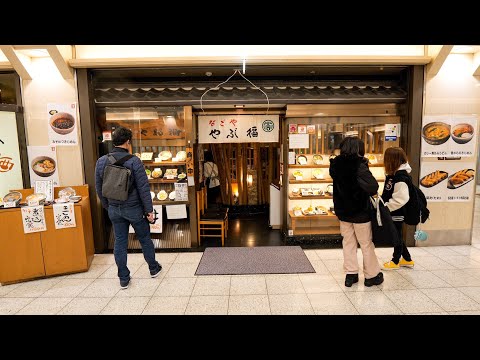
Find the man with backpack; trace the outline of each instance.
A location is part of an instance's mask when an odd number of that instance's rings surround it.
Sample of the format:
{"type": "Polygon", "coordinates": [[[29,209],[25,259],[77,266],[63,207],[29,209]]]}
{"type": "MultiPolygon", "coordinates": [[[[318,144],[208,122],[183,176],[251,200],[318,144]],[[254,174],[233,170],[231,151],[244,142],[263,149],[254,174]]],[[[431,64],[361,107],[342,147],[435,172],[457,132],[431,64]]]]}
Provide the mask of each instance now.
{"type": "Polygon", "coordinates": [[[132,131],[123,127],[118,127],[112,134],[112,140],[114,148],[110,154],[105,155],[98,159],[95,170],[96,180],[96,191],[113,224],[115,238],[114,249],[114,255],[118,270],[118,276],[120,280],[120,287],[125,290],[131,281],[130,272],[127,266],[127,255],[129,224],[133,227],[141,245],[144,257],[149,267],[151,278],[157,277],[162,269],[161,265],[156,261],[154,245],[151,239],[149,223],[154,223],[154,216],[153,205],[148,180],[143,163],[137,156],[131,155],[131,149],[132,131]]]}

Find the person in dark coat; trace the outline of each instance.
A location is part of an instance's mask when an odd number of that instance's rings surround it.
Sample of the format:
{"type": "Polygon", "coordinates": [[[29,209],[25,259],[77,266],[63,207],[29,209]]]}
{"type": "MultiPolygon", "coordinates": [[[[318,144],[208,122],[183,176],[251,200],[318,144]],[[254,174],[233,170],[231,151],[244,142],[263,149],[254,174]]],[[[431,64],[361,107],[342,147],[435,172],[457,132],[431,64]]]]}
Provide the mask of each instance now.
{"type": "MultiPolygon", "coordinates": [[[[144,257],[149,267],[151,278],[157,277],[163,268],[155,259],[155,249],[150,234],[149,222],[154,221],[154,212],[148,179],[142,162],[136,155],[124,162],[123,166],[131,170],[130,188],[127,200],[123,201],[105,198],[102,193],[103,176],[105,167],[109,162],[108,155],[104,155],[98,159],[95,170],[96,180],[96,192],[103,206],[108,212],[109,217],[113,225],[115,238],[114,249],[114,255],[118,270],[121,288],[126,289],[130,282],[130,272],[127,266],[127,256],[129,225],[133,227],[141,245],[144,257]]],[[[130,155],[131,149],[132,131],[123,127],[118,127],[112,134],[114,148],[111,154],[117,161],[125,156],[130,155]]]]}
{"type": "Polygon", "coordinates": [[[335,214],[340,221],[340,229],[343,240],[344,269],[346,274],[345,286],[350,287],[357,282],[359,269],[357,257],[357,242],[359,243],[363,254],[363,263],[365,279],[364,286],[380,285],[383,281],[383,277],[375,251],[375,247],[372,241],[372,232],[370,218],[370,203],[369,196],[377,194],[378,184],[368,167],[368,160],[364,157],[365,151],[364,142],[357,137],[345,137],[340,145],[340,155],[330,159],[330,175],[333,180],[333,198],[335,214]]]}

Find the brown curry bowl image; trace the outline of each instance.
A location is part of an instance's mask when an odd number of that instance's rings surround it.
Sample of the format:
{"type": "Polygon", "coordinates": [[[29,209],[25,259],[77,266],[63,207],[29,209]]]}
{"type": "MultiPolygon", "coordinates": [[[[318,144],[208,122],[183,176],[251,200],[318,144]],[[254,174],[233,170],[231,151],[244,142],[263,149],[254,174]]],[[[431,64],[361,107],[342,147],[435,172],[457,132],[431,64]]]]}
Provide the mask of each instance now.
{"type": "Polygon", "coordinates": [[[50,125],[53,130],[57,133],[63,135],[65,135],[72,132],[74,128],[75,124],[75,120],[73,116],[69,113],[64,112],[60,112],[55,114],[50,118],[50,125]]]}
{"type": "Polygon", "coordinates": [[[446,142],[450,137],[451,125],[441,122],[433,122],[425,125],[422,131],[422,136],[427,143],[433,145],[440,145],[446,142]]]}
{"type": "Polygon", "coordinates": [[[56,170],[56,165],[55,160],[49,157],[45,156],[41,156],[34,158],[31,163],[32,170],[33,170],[36,175],[43,177],[48,177],[52,175],[56,170]]]}

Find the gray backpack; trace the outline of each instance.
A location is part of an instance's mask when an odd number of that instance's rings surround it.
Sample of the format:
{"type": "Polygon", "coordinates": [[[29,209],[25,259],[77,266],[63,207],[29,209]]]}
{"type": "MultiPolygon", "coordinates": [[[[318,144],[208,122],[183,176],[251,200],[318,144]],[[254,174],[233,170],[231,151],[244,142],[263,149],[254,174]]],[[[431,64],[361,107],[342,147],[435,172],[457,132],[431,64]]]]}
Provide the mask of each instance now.
{"type": "Polygon", "coordinates": [[[104,169],[102,189],[102,195],[107,198],[113,200],[124,201],[128,199],[129,191],[131,182],[130,180],[131,170],[121,165],[135,156],[131,154],[123,157],[117,161],[113,155],[109,154],[108,157],[109,164],[106,165],[104,169]]]}

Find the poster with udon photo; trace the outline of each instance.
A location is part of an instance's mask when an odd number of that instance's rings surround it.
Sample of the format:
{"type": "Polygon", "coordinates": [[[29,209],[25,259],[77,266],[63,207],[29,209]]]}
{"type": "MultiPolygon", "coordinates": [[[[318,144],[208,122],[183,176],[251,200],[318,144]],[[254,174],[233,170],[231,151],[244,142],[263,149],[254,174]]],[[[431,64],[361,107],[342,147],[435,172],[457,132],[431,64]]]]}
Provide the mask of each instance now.
{"type": "Polygon", "coordinates": [[[459,115],[453,115],[451,122],[451,132],[450,147],[448,156],[455,157],[472,157],[476,154],[477,132],[477,116],[459,115]]]}
{"type": "Polygon", "coordinates": [[[427,162],[423,161],[421,166],[419,187],[425,195],[427,202],[442,202],[446,201],[446,190],[447,192],[446,184],[448,173],[444,167],[446,161],[427,162]]]}
{"type": "Polygon", "coordinates": [[[49,103],[47,106],[48,132],[49,134],[50,144],[55,145],[69,146],[78,145],[78,140],[77,108],[76,103],[49,103]]]}
{"type": "Polygon", "coordinates": [[[473,201],[475,190],[475,170],[476,164],[472,162],[445,161],[443,168],[448,174],[448,176],[445,182],[446,190],[446,202],[466,202],[473,201]]]}
{"type": "Polygon", "coordinates": [[[31,187],[35,187],[35,181],[42,180],[52,180],[54,186],[59,186],[58,165],[56,155],[56,146],[27,146],[30,180],[31,187]]]}
{"type": "MultiPolygon", "coordinates": [[[[149,224],[150,226],[150,232],[153,233],[162,233],[162,205],[153,205],[155,217],[157,218],[155,224],[149,224]]],[[[129,225],[129,233],[133,233],[135,232],[133,227],[131,226],[133,225],[129,225]]]]}

